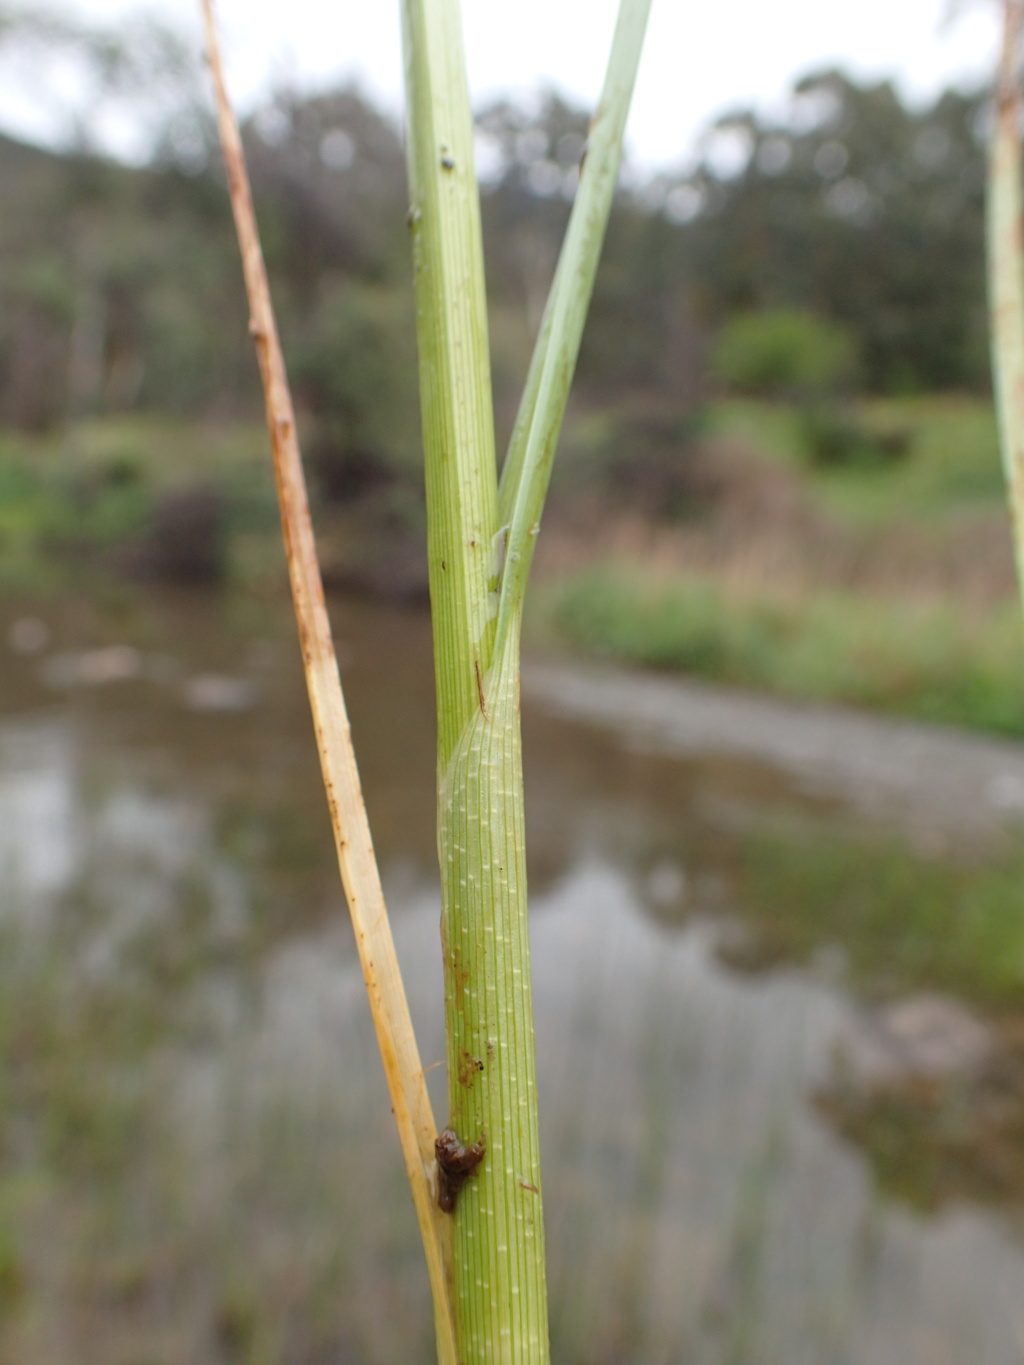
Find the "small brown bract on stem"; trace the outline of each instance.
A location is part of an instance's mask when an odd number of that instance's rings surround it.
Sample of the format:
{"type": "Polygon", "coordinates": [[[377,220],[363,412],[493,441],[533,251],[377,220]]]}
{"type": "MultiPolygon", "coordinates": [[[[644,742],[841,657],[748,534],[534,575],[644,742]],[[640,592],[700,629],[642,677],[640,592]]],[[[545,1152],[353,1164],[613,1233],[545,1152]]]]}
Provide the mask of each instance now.
{"type": "Polygon", "coordinates": [[[486,1152],[486,1138],[482,1135],[478,1143],[463,1143],[452,1128],[446,1128],[435,1140],[438,1177],[438,1205],[445,1212],[453,1214],[460,1189],[478,1167],[486,1152]]]}

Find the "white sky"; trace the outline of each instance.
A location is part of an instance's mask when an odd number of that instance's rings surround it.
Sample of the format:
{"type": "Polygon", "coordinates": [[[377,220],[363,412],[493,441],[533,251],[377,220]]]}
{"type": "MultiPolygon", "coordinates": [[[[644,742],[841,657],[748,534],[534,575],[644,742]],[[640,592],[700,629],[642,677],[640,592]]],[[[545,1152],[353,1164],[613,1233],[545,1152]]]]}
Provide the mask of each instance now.
{"type": "MultiPolygon", "coordinates": [[[[795,77],[833,63],[859,76],[895,77],[906,94],[925,98],[951,82],[974,83],[993,67],[997,28],[995,0],[832,0],[732,0],[732,4],[703,0],[655,0],[629,133],[635,159],[648,166],[678,163],[692,150],[697,134],[712,117],[738,105],[777,106],[795,77]]],[[[385,105],[397,110],[402,97],[397,0],[218,0],[232,92],[243,109],[274,79],[304,85],[322,85],[353,74],[385,105]]],[[[471,86],[478,101],[500,92],[534,90],[545,82],[589,106],[598,94],[617,0],[463,0],[471,86]]],[[[50,0],[46,7],[108,20],[140,6],[124,0],[50,0]]],[[[29,96],[0,93],[0,119],[30,133],[43,117],[29,96]]],[[[198,0],[151,0],[146,7],[198,35],[198,0]]]]}

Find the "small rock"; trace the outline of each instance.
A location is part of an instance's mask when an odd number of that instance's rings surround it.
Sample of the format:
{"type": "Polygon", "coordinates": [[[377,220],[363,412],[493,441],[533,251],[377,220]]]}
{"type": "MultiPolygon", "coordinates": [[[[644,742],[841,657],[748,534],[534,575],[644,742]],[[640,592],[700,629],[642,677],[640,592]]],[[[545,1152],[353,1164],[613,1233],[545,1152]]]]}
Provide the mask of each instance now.
{"type": "Polygon", "coordinates": [[[840,1058],[850,1080],[867,1086],[890,1083],[917,1077],[935,1080],[970,1077],[984,1067],[993,1053],[994,1041],[990,1030],[957,1001],[934,994],[921,994],[886,1006],[872,1015],[862,1015],[846,1027],[837,1041],[840,1058]]]}
{"type": "Polygon", "coordinates": [[[255,688],[251,682],[243,678],[212,674],[196,675],[187,681],[183,689],[183,703],[191,710],[210,713],[238,713],[249,709],[255,704],[255,688]]]}
{"type": "Polygon", "coordinates": [[[882,1011],[878,1022],[881,1030],[901,1053],[906,1068],[920,1074],[934,1076],[961,1075],[973,1072],[986,1061],[992,1049],[992,1040],[989,1030],[964,1007],[954,1000],[936,995],[920,995],[891,1005],[882,1011]]]}
{"type": "Polygon", "coordinates": [[[29,654],[38,652],[49,643],[50,631],[46,623],[39,618],[25,617],[17,620],[10,626],[8,638],[11,649],[20,654],[29,654]]]}
{"type": "Polygon", "coordinates": [[[117,645],[88,651],[59,653],[47,660],[43,668],[43,680],[53,687],[97,686],[134,679],[140,676],[142,669],[142,658],[138,650],[128,645],[117,645]]]}

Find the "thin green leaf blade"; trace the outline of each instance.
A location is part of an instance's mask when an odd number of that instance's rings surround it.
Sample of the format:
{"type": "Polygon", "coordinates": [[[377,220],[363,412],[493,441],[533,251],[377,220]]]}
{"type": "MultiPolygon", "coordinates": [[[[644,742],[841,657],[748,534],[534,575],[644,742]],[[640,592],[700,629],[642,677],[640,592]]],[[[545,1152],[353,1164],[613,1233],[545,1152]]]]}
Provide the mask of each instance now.
{"type": "Polygon", "coordinates": [[[597,268],[618,177],[625,127],[641,55],[651,0],[622,0],[601,98],[591,126],[579,187],[537,342],[501,478],[498,512],[500,526],[509,528],[501,590],[496,649],[500,650],[522,605],[536,535],[579,350],[597,268]]]}

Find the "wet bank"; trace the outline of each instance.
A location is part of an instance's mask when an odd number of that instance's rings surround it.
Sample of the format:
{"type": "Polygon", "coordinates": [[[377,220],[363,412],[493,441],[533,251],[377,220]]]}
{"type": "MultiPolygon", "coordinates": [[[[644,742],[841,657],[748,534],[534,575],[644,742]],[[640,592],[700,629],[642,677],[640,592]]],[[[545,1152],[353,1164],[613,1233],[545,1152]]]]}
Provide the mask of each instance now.
{"type": "MultiPolygon", "coordinates": [[[[856,729],[859,718],[781,715],[753,699],[533,661],[524,696],[533,941],[554,1342],[560,1360],[604,1362],[1017,1362],[1024,1274],[1021,1024],[1020,871],[1012,831],[1018,751],[943,735],[856,729]],[[969,796],[960,820],[951,795],[959,780],[969,796]]],[[[333,859],[288,609],[279,599],[119,589],[104,598],[9,602],[0,625],[0,789],[2,1140],[0,1151],[0,1357],[23,1362],[385,1362],[431,1358],[425,1276],[333,859]]],[[[331,605],[361,769],[426,1065],[442,1058],[429,629],[423,615],[340,601],[331,605]]],[[[429,1073],[438,1115],[445,1111],[441,1068],[429,1073]]]]}

